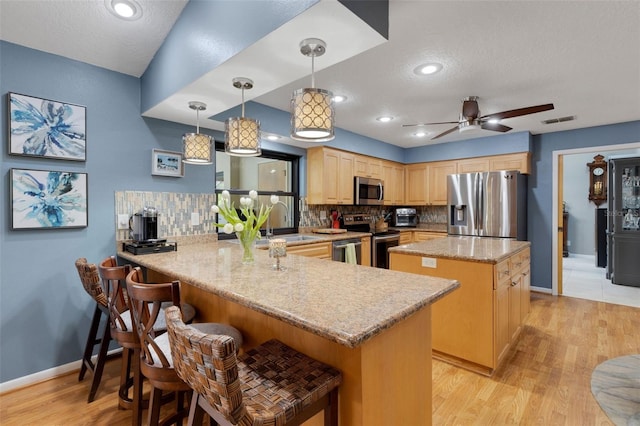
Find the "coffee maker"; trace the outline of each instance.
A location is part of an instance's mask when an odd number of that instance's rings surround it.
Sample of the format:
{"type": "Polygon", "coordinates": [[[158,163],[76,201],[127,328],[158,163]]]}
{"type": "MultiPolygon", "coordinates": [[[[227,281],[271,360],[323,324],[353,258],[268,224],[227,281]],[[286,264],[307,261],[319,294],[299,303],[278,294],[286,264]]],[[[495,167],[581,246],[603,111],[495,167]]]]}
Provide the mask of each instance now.
{"type": "Polygon", "coordinates": [[[133,215],[130,220],[130,234],[133,241],[137,243],[158,242],[158,235],[157,226],[158,214],[156,208],[152,207],[144,207],[141,211],[133,215]]]}

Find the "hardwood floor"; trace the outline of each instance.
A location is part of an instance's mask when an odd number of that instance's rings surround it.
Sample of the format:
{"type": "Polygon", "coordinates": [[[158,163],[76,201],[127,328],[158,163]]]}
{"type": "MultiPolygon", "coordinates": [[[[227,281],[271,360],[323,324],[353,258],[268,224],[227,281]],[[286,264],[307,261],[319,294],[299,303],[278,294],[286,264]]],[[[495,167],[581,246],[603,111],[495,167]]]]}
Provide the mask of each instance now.
{"type": "MultiPolygon", "coordinates": [[[[505,425],[509,424],[534,425],[612,425],[591,395],[590,388],[591,371],[602,361],[620,356],[640,353],[640,309],[631,307],[565,297],[558,297],[533,293],[530,313],[516,345],[501,368],[490,378],[466,371],[438,361],[433,360],[433,425],[505,425]]],[[[86,404],[90,378],[78,383],[76,373],[64,376],[23,389],[0,396],[0,424],[5,425],[130,425],[130,411],[117,410],[116,390],[118,385],[120,360],[116,359],[108,362],[95,402],[86,404]]]]}

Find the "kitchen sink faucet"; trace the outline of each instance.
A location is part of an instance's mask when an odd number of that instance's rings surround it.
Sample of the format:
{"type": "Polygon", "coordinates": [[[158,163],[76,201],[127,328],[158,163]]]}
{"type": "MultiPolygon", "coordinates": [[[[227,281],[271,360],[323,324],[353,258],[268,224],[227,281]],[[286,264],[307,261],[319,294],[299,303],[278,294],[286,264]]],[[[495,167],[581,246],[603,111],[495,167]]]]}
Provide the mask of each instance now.
{"type": "Polygon", "coordinates": [[[285,218],[288,219],[289,215],[289,208],[287,204],[280,200],[278,202],[274,204],[272,210],[269,214],[267,218],[265,234],[266,239],[267,238],[271,238],[273,235],[273,230],[270,225],[270,216],[273,210],[279,204],[283,205],[285,208],[286,214],[285,218]]]}

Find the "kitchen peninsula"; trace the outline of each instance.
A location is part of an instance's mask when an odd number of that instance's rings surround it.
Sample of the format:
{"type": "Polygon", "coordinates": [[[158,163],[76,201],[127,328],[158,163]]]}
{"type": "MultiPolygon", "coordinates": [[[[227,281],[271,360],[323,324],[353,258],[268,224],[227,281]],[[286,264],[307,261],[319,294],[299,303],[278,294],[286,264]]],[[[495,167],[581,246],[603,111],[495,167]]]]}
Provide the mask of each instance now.
{"type": "MultiPolygon", "coordinates": [[[[198,312],[197,321],[216,321],[232,324],[243,333],[245,350],[272,338],[276,338],[304,353],[341,370],[344,378],[339,393],[340,425],[351,426],[364,425],[369,426],[398,424],[431,425],[431,304],[459,287],[456,280],[429,277],[293,255],[284,258],[285,271],[274,271],[267,251],[256,250],[256,262],[251,265],[241,265],[241,249],[238,243],[219,241],[181,244],[179,251],[137,256],[119,250],[120,260],[146,267],[148,282],[180,280],[183,300],[195,306],[198,312]]],[[[304,424],[322,425],[321,414],[304,424]]]]}
{"type": "Polygon", "coordinates": [[[457,236],[449,236],[390,248],[390,269],[429,276],[455,279],[460,282],[461,288],[446,298],[435,303],[432,308],[432,340],[434,357],[486,375],[493,374],[518,336],[530,305],[530,242],[511,239],[457,236]]]}

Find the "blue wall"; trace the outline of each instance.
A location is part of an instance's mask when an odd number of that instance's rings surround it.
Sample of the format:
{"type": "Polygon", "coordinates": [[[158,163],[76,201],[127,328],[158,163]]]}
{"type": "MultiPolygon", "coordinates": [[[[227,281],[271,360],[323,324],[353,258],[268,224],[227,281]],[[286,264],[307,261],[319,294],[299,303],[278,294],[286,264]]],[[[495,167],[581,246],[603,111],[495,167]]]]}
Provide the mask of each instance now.
{"type": "Polygon", "coordinates": [[[596,146],[602,146],[640,142],[640,121],[536,135],[532,139],[532,172],[528,181],[529,190],[528,195],[528,235],[532,245],[531,251],[532,273],[532,285],[552,289],[552,236],[554,231],[552,227],[553,213],[552,209],[553,173],[553,151],[596,146]]]}
{"type": "Polygon", "coordinates": [[[164,121],[140,118],[140,79],[0,41],[0,88],[3,143],[7,144],[7,91],[87,106],[87,162],[75,162],[7,155],[6,144],[2,150],[2,194],[0,250],[0,383],[5,381],[80,359],[94,305],[82,288],[74,263],[78,257],[85,257],[93,263],[115,253],[114,190],[133,190],[205,193],[212,191],[214,179],[213,167],[186,166],[184,178],[151,176],[151,148],[181,151],[181,134],[194,129],[164,121]],[[31,230],[11,231],[9,211],[9,172],[11,168],[64,170],[88,173],[88,204],[89,224],[88,228],[69,230],[31,230]]]}

